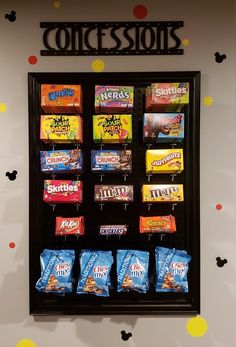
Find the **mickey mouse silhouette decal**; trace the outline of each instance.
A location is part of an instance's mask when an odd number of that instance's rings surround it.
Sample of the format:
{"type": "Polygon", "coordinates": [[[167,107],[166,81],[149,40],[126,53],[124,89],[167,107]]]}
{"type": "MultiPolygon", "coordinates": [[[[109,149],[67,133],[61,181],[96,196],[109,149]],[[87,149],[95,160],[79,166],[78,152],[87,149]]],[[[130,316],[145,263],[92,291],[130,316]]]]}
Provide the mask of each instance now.
{"type": "Polygon", "coordinates": [[[11,13],[10,14],[6,14],[5,17],[7,19],[11,22],[14,22],[16,19],[16,11],[11,11],[11,13]]]}
{"type": "Polygon", "coordinates": [[[12,181],[16,179],[17,171],[15,170],[13,171],[11,172],[13,173],[7,172],[6,173],[7,178],[8,177],[10,181],[12,181]]]}
{"type": "Polygon", "coordinates": [[[216,52],[215,55],[215,61],[218,63],[222,63],[225,58],[226,60],[226,55],[225,54],[221,54],[218,52],[216,52]]]}
{"type": "Polygon", "coordinates": [[[222,259],[219,257],[216,258],[217,264],[218,267],[222,267],[227,263],[227,259],[222,259]]]}
{"type": "Polygon", "coordinates": [[[127,341],[131,336],[132,338],[132,333],[128,332],[130,333],[126,333],[123,329],[121,332],[121,336],[122,340],[127,341]]]}

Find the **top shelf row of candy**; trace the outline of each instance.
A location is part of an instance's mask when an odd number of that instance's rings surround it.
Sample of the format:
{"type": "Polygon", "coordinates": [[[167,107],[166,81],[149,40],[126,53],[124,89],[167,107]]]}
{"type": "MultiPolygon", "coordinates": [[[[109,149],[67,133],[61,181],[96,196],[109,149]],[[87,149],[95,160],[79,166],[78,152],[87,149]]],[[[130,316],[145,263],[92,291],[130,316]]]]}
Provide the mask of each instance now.
{"type": "MultiPolygon", "coordinates": [[[[181,108],[189,103],[189,83],[181,82],[176,82],[174,83],[154,83],[146,87],[145,94],[145,110],[148,112],[179,112],[181,108]]],[[[45,113],[67,114],[83,112],[83,93],[81,85],[43,84],[41,86],[41,106],[45,113]]],[[[134,110],[134,86],[95,85],[94,104],[94,109],[96,114],[103,113],[109,114],[114,113],[132,113],[134,110]]]]}

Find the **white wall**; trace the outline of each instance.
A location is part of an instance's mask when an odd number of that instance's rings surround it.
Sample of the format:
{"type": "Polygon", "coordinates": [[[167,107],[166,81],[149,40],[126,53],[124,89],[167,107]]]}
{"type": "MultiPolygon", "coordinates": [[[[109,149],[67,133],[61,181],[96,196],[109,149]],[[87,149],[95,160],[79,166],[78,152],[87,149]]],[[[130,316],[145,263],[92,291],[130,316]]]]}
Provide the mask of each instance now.
{"type": "MultiPolygon", "coordinates": [[[[184,48],[184,56],[102,57],[105,64],[105,72],[120,71],[171,71],[200,70],[202,74],[201,95],[201,273],[202,315],[208,322],[209,329],[205,337],[195,338],[188,335],[185,329],[188,317],[105,317],[41,318],[35,319],[28,315],[28,126],[27,72],[90,72],[94,57],[41,57],[39,51],[43,48],[42,35],[39,23],[45,21],[135,21],[132,11],[137,2],[132,0],[106,1],[60,0],[61,8],[55,9],[53,0],[33,1],[22,0],[18,1],[8,0],[0,4],[0,104],[5,103],[7,107],[6,112],[0,112],[0,156],[1,160],[0,173],[0,313],[0,346],[13,347],[22,339],[31,339],[38,347],[55,345],[59,347],[69,346],[121,346],[125,343],[130,346],[144,346],[163,345],[167,347],[196,346],[205,346],[218,347],[233,346],[236,341],[235,318],[234,314],[236,307],[236,234],[235,230],[236,216],[236,178],[235,144],[236,140],[235,69],[235,14],[233,1],[207,0],[192,1],[186,0],[159,0],[142,2],[148,9],[148,15],[144,20],[184,20],[184,27],[179,32],[182,39],[189,38],[190,44],[184,48]],[[227,58],[220,65],[214,61],[214,53],[218,51],[226,54],[227,58]],[[120,330],[130,331],[134,334],[128,342],[121,341],[120,330]],[[16,22],[10,22],[4,18],[5,14],[14,9],[17,14],[16,22]],[[18,171],[17,179],[11,183],[4,174],[15,169],[18,171]],[[228,259],[228,263],[222,268],[216,266],[216,256],[228,259]],[[212,106],[204,106],[203,99],[209,95],[215,100],[212,106]],[[27,58],[31,55],[36,55],[39,62],[35,65],[30,65],[27,58]],[[223,206],[223,210],[217,211],[215,206],[219,201],[223,206]],[[17,246],[11,250],[8,245],[12,240],[17,246]]],[[[33,347],[26,343],[23,347],[33,347]]]]}

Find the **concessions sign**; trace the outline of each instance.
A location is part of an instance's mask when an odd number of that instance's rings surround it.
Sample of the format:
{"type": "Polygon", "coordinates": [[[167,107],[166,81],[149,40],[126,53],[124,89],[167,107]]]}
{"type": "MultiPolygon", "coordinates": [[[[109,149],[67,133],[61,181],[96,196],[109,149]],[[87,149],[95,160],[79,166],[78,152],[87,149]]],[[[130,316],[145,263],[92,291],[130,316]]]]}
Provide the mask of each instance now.
{"type": "Polygon", "coordinates": [[[181,40],[178,35],[178,29],[184,26],[184,21],[152,21],[150,22],[59,22],[41,22],[40,26],[43,30],[43,40],[44,48],[40,52],[42,56],[82,56],[91,55],[89,56],[104,55],[182,55],[184,50],[180,48],[181,40]]]}

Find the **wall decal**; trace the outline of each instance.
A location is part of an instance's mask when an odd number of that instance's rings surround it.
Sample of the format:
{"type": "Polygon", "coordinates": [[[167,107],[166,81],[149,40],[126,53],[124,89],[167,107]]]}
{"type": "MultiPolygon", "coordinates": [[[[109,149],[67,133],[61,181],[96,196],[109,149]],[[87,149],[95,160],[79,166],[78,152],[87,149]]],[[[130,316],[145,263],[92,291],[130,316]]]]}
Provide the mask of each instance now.
{"type": "Polygon", "coordinates": [[[184,39],[183,38],[182,43],[184,46],[188,46],[190,43],[189,39],[184,39]]]}
{"type": "Polygon", "coordinates": [[[17,343],[16,347],[37,347],[36,343],[34,342],[30,339],[23,339],[21,340],[17,343]]]}
{"type": "Polygon", "coordinates": [[[13,249],[14,247],[15,249],[15,243],[14,242],[10,242],[9,244],[9,248],[13,249]]]}
{"type": "Polygon", "coordinates": [[[104,70],[105,66],[104,61],[100,59],[95,59],[92,63],[92,70],[95,72],[102,72],[104,70]]]}
{"type": "Polygon", "coordinates": [[[216,207],[216,210],[222,210],[223,206],[221,205],[223,204],[217,203],[215,207],[216,207]]]}
{"type": "Polygon", "coordinates": [[[186,325],[186,329],[189,335],[193,337],[200,337],[204,336],[207,332],[208,328],[208,325],[207,320],[200,316],[198,316],[190,319],[188,321],[186,325]]]}
{"type": "Polygon", "coordinates": [[[133,11],[134,17],[136,17],[138,19],[142,19],[146,17],[147,15],[147,8],[143,5],[138,5],[134,7],[133,11]]]}
{"type": "Polygon", "coordinates": [[[16,19],[16,11],[11,11],[11,13],[10,14],[6,14],[5,17],[7,19],[11,22],[14,22],[16,19]]]}
{"type": "Polygon", "coordinates": [[[212,105],[214,101],[212,97],[211,96],[208,96],[204,97],[204,101],[203,99],[204,105],[209,106],[211,106],[212,105]]]}
{"type": "Polygon", "coordinates": [[[31,65],[35,65],[36,64],[38,60],[36,56],[32,55],[33,56],[29,56],[28,61],[31,65]]]}
{"type": "Polygon", "coordinates": [[[17,172],[15,169],[12,173],[8,172],[6,172],[6,176],[8,177],[10,181],[14,181],[16,178],[17,172]]]}
{"type": "Polygon", "coordinates": [[[0,112],[3,112],[1,113],[6,112],[7,107],[5,103],[0,103],[0,112]]]}
{"type": "Polygon", "coordinates": [[[222,63],[225,58],[226,60],[226,55],[225,54],[221,54],[218,52],[216,52],[215,55],[215,61],[218,63],[222,63]]]}
{"type": "Polygon", "coordinates": [[[121,332],[121,336],[122,340],[127,341],[131,336],[132,338],[132,333],[128,332],[130,333],[126,333],[123,329],[121,332]]]}
{"type": "Polygon", "coordinates": [[[222,259],[219,257],[216,258],[218,268],[219,267],[223,267],[226,263],[227,265],[228,260],[227,262],[227,259],[222,259]]]}
{"type": "Polygon", "coordinates": [[[60,1],[54,1],[54,6],[56,9],[60,8],[61,4],[60,1]]]}
{"type": "Polygon", "coordinates": [[[185,25],[183,21],[152,21],[148,22],[41,22],[40,27],[44,29],[43,36],[43,43],[45,48],[39,52],[43,56],[58,56],[115,55],[182,55],[185,51],[180,48],[181,44],[181,40],[177,35],[176,31],[185,25]]]}

